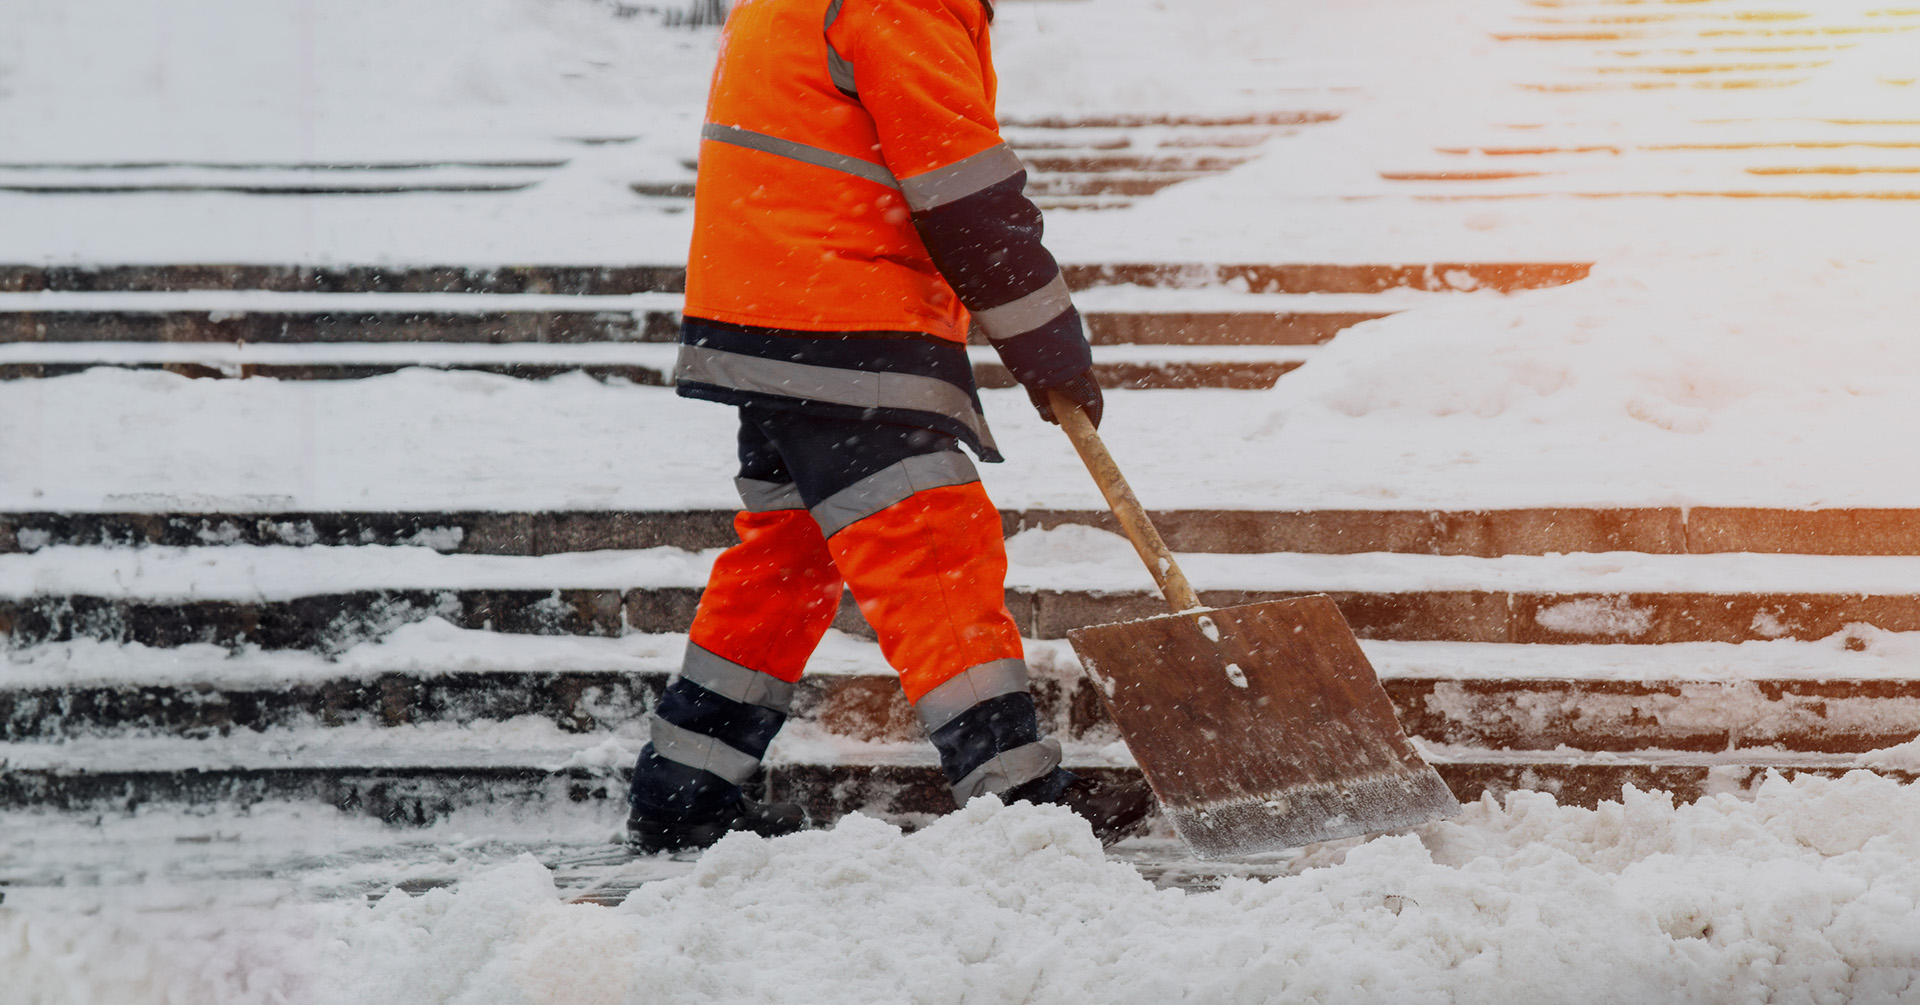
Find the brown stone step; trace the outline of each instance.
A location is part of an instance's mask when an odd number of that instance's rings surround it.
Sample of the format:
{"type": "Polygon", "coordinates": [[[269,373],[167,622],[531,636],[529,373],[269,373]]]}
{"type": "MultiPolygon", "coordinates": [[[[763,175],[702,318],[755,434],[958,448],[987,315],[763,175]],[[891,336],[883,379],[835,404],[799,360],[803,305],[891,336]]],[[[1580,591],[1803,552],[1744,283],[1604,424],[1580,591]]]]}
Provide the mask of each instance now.
{"type": "MultiPolygon", "coordinates": [[[[1723,507],[1609,509],[1524,509],[1475,511],[1377,510],[1287,511],[1201,510],[1153,511],[1155,523],[1174,551],[1185,553],[1261,554],[1268,553],[1354,554],[1379,552],[1486,557],[1620,551],[1667,555],[1733,553],[1920,556],[1920,510],[1860,508],[1805,510],[1723,507]]],[[[537,555],[674,546],[698,550],[732,545],[731,509],[680,511],[403,512],[145,513],[0,512],[0,554],[56,545],[170,546],[410,544],[463,554],[537,555]]],[[[1006,534],[1073,524],[1119,531],[1106,510],[1007,509],[1001,516],[1006,534]]]]}
{"type": "Polygon", "coordinates": [[[1753,755],[1764,759],[1766,747],[1791,752],[1858,754],[1904,743],[1920,735],[1920,680],[1888,678],[1639,680],[1417,678],[1389,677],[1383,682],[1408,733],[1450,748],[1549,751],[1559,748],[1627,754],[1648,749],[1705,754],[1759,751],[1753,755]]]}
{"type": "Polygon", "coordinates": [[[1096,114],[1072,117],[1055,115],[1003,118],[1000,123],[1004,127],[1032,129],[1086,129],[1168,127],[1207,128],[1299,125],[1333,121],[1340,117],[1340,113],[1307,111],[1277,111],[1273,112],[1209,115],[1195,114],[1096,114]]]}
{"type": "MultiPolygon", "coordinates": [[[[671,362],[570,361],[562,358],[491,360],[479,357],[370,360],[352,358],[303,362],[160,361],[93,357],[80,345],[64,359],[56,362],[0,363],[0,381],[50,378],[75,374],[99,367],[162,371],[197,379],[236,379],[259,378],[309,381],[362,379],[416,368],[493,374],[522,379],[543,379],[574,373],[646,386],[665,386],[671,384],[671,362]]],[[[1093,371],[1101,386],[1110,389],[1166,389],[1199,388],[1262,390],[1272,388],[1279,378],[1304,363],[1298,359],[1279,361],[1245,360],[1184,360],[1116,361],[1096,360],[1093,371]]],[[[984,388],[1011,388],[1019,385],[1004,365],[996,362],[979,362],[973,367],[976,384],[984,388]]]]}
{"type": "MultiPolygon", "coordinates": [[[[491,293],[545,293],[583,295],[619,295],[649,292],[684,293],[685,269],[680,265],[585,266],[333,266],[186,264],[74,266],[0,263],[0,292],[127,292],[197,290],[263,290],[284,292],[491,293]]],[[[1485,288],[1507,290],[1563,285],[1586,277],[1590,266],[1584,263],[1283,264],[1147,263],[1070,263],[1063,267],[1070,286],[1076,289],[1115,284],[1190,287],[1244,283],[1249,292],[1326,293],[1368,293],[1401,288],[1444,291],[1485,288]]]]}
{"type": "MultiPolygon", "coordinates": [[[[93,813],[133,813],[142,807],[229,805],[241,809],[276,800],[314,801],[399,826],[427,826],[465,809],[487,807],[496,812],[586,812],[616,825],[624,812],[625,772],[490,766],[458,767],[389,765],[376,767],[199,768],[188,770],[124,770],[77,772],[25,768],[0,774],[0,808],[93,813]]],[[[1775,769],[1787,775],[1837,776],[1849,769],[1843,765],[1773,765],[1764,761],[1682,763],[1621,758],[1609,762],[1562,757],[1525,761],[1436,761],[1435,767],[1459,799],[1466,801],[1523,790],[1548,792],[1567,805],[1590,807],[1621,798],[1624,787],[1670,792],[1679,804],[1717,793],[1744,791],[1775,769]]],[[[913,826],[954,809],[950,791],[938,768],[928,765],[844,764],[771,764],[759,786],[768,798],[801,803],[822,826],[854,811],[913,826]]],[[[1137,769],[1070,765],[1079,774],[1114,779],[1138,779],[1137,769]]]]}
{"type": "Polygon", "coordinates": [[[678,310],[517,310],[505,307],[494,312],[375,310],[310,311],[192,309],[170,310],[0,310],[0,342],[182,342],[275,344],[320,343],[449,342],[497,344],[514,343],[674,342],[680,337],[678,310]]]}
{"type": "Polygon", "coordinates": [[[1122,312],[1089,311],[1083,313],[1088,337],[1093,345],[1309,345],[1325,343],[1347,328],[1396,313],[1392,311],[1365,312],[1347,311],[1306,312],[1300,311],[1266,313],[1249,311],[1171,312],[1122,312]]]}
{"type": "MultiPolygon", "coordinates": [[[[687,631],[702,589],[695,586],[638,587],[629,589],[446,588],[363,589],[274,600],[198,600],[57,593],[0,598],[0,631],[14,647],[87,639],[161,647],[195,644],[336,652],[405,624],[437,616],[464,627],[533,635],[617,636],[631,632],[664,633],[687,631]]],[[[1452,590],[1381,592],[1293,590],[1201,590],[1200,597],[1209,607],[1225,607],[1324,592],[1333,599],[1360,639],[1491,643],[1638,644],[1828,639],[1861,625],[1889,632],[1920,631],[1920,594],[1668,593],[1607,594],[1452,590]]],[[[1046,590],[1017,587],[1006,592],[1008,609],[1026,637],[1058,640],[1075,628],[1153,616],[1166,610],[1160,596],[1139,591],[1046,590]]],[[[861,638],[873,634],[847,597],[835,625],[861,638]]]]}

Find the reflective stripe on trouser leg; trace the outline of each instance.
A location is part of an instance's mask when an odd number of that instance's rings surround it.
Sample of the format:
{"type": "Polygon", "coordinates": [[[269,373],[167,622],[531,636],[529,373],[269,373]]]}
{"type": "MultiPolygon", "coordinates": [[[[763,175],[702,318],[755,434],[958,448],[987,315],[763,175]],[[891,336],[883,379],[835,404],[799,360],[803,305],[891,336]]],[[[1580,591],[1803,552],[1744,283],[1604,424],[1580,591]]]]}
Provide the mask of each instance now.
{"type": "Polygon", "coordinates": [[[684,658],[681,679],[697,685],[733,701],[776,711],[784,715],[789,713],[795,690],[795,684],[727,660],[690,642],[684,658]]]}
{"type": "Polygon", "coordinates": [[[926,489],[841,529],[826,544],[891,665],[900,672],[905,695],[914,702],[963,671],[986,663],[1023,656],[1019,632],[1004,602],[1006,559],[999,516],[978,482],[926,489]]]}
{"type": "Polygon", "coordinates": [[[682,675],[669,683],[651,718],[651,737],[636,763],[629,799],[640,813],[658,819],[696,819],[721,814],[741,797],[740,786],[755,773],[771,740],[785,722],[794,686],[724,659],[691,645],[682,675]]]}
{"type": "Polygon", "coordinates": [[[741,512],[733,522],[742,542],[722,553],[716,561],[690,631],[691,644],[719,658],[790,683],[798,680],[810,655],[836,616],[843,582],[815,521],[805,510],[785,509],[767,512],[741,512]]]}
{"type": "Polygon", "coordinates": [[[929,734],[937,731],[979,704],[990,699],[1029,691],[1029,677],[1027,665],[1021,659],[1002,659],[968,668],[920,697],[915,704],[915,712],[929,734]]]}
{"type": "Polygon", "coordinates": [[[668,760],[716,775],[737,786],[749,779],[759,766],[759,757],[736,749],[714,738],[672,724],[657,715],[650,720],[651,746],[656,753],[668,760]]]}

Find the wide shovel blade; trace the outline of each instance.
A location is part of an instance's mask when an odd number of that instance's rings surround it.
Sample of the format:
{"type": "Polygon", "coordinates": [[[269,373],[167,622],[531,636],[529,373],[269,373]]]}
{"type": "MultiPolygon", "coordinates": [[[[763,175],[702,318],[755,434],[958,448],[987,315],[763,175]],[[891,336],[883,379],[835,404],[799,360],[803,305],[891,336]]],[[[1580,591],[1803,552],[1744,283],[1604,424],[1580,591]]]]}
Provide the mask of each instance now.
{"type": "Polygon", "coordinates": [[[1424,824],[1456,814],[1460,807],[1443,781],[1410,745],[1381,686],[1342,615],[1325,595],[1210,610],[1193,610],[1132,622],[1077,629],[1067,634],[1179,836],[1202,858],[1234,857],[1424,824]]]}

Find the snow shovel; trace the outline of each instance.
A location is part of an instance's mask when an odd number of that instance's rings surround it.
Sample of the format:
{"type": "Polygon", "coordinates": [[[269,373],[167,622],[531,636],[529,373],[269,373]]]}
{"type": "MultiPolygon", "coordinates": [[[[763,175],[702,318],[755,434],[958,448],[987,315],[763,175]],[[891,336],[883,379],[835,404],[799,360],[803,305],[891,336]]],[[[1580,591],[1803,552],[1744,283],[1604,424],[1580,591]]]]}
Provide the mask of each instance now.
{"type": "Polygon", "coordinates": [[[1067,634],[1152,789],[1183,840],[1202,858],[1234,857],[1424,824],[1456,814],[1460,807],[1442,779],[1415,751],[1400,728],[1389,700],[1342,615],[1325,595],[1207,610],[1201,603],[1085,414],[1056,391],[1050,405],[1174,612],[1138,621],[1076,629],[1067,634]]]}

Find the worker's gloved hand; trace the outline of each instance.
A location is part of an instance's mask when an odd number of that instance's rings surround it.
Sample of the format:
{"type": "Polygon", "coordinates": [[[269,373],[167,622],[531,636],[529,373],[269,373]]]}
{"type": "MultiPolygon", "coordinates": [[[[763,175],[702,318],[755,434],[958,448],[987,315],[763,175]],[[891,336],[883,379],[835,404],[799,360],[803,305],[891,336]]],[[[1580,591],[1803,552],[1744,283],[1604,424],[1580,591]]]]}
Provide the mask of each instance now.
{"type": "Polygon", "coordinates": [[[1051,423],[1058,424],[1049,400],[1049,391],[1058,391],[1078,405],[1097,429],[1100,424],[1104,406],[1102,391],[1090,369],[1063,382],[1045,388],[1027,387],[1028,394],[1042,418],[1051,423]]]}

